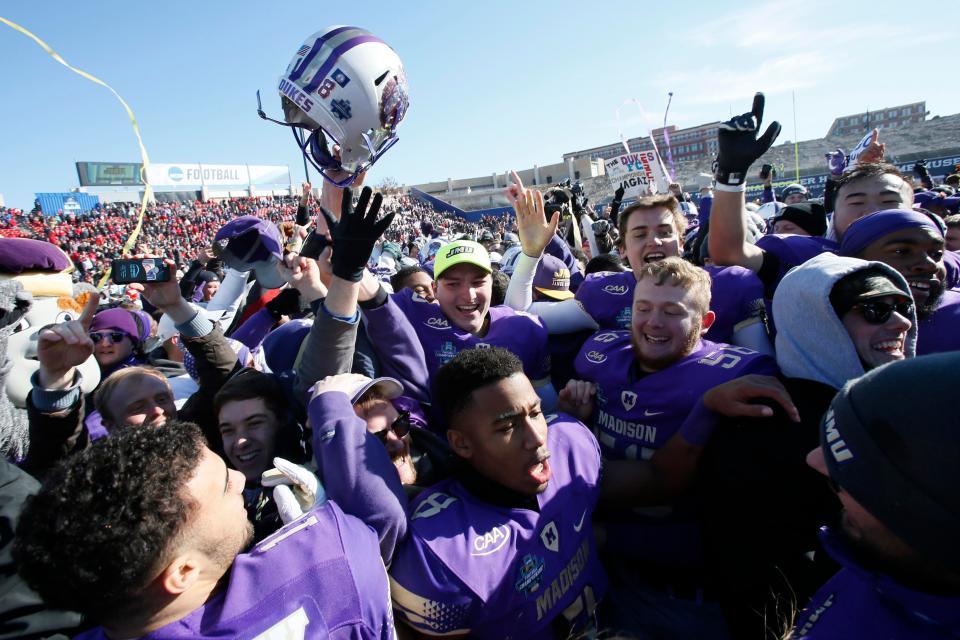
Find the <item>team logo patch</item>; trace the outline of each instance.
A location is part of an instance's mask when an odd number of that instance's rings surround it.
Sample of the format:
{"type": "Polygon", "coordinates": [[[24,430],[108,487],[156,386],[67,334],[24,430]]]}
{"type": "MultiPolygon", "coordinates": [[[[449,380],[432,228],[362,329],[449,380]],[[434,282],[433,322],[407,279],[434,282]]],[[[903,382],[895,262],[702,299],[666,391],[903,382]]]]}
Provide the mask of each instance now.
{"type": "Polygon", "coordinates": [[[616,333],[608,332],[604,332],[606,333],[601,333],[594,336],[594,341],[602,343],[609,343],[617,340],[618,336],[616,333]]]}
{"type": "Polygon", "coordinates": [[[458,498],[449,495],[441,492],[438,492],[431,495],[418,505],[411,518],[412,521],[421,518],[428,518],[436,515],[454,503],[458,501],[458,498]]]}
{"type": "Polygon", "coordinates": [[[537,591],[540,586],[545,568],[545,563],[543,559],[531,554],[529,554],[524,557],[518,570],[515,582],[515,590],[527,596],[537,591]]]}
{"type": "Polygon", "coordinates": [[[625,410],[629,411],[633,409],[636,404],[637,398],[637,394],[633,392],[628,390],[624,390],[621,395],[621,400],[625,410]]]}
{"type": "Polygon", "coordinates": [[[558,552],[559,546],[559,538],[557,526],[554,521],[550,521],[542,530],[540,534],[540,538],[546,548],[553,552],[558,552]]]}
{"type": "Polygon", "coordinates": [[[588,361],[599,364],[604,362],[608,357],[604,354],[596,350],[592,350],[587,353],[586,357],[588,361]]]}
{"type": "Polygon", "coordinates": [[[342,88],[346,86],[350,82],[350,78],[343,72],[338,68],[333,71],[331,78],[342,88]]]}
{"type": "Polygon", "coordinates": [[[504,525],[502,526],[496,526],[486,533],[475,536],[472,542],[470,556],[485,556],[493,554],[502,549],[508,543],[510,536],[510,528],[504,525]]]}
{"type": "Polygon", "coordinates": [[[331,110],[336,117],[340,120],[347,120],[352,117],[351,106],[349,101],[345,99],[340,99],[338,100],[332,100],[330,104],[331,110]]]}
{"type": "Polygon", "coordinates": [[[602,290],[607,293],[618,295],[623,295],[627,293],[628,289],[627,285],[611,285],[613,284],[604,286],[602,290]]]}
{"type": "Polygon", "coordinates": [[[391,77],[387,82],[381,95],[379,116],[381,124],[385,129],[394,129],[402,120],[409,105],[409,101],[406,77],[402,70],[399,74],[391,77]]]}

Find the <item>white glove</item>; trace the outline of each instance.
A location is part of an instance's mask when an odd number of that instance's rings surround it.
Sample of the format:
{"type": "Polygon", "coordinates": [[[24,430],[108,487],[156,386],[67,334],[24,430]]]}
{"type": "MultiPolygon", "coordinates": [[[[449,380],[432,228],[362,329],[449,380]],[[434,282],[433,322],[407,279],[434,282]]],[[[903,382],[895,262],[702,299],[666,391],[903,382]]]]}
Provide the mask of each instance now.
{"type": "Polygon", "coordinates": [[[326,502],[326,495],[323,487],[315,475],[306,468],[279,457],[273,458],[274,468],[267,470],[262,474],[261,483],[263,487],[274,487],[273,496],[280,517],[284,524],[288,524],[302,516],[313,508],[326,502]]]}

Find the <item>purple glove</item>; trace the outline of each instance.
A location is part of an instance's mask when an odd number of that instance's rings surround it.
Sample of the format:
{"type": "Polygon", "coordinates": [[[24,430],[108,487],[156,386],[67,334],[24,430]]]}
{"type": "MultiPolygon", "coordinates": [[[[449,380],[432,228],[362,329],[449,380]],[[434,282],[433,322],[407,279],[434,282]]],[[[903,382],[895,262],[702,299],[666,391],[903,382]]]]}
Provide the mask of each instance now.
{"type": "Polygon", "coordinates": [[[847,165],[847,157],[843,149],[837,147],[836,151],[824,154],[832,176],[841,176],[847,165]]]}

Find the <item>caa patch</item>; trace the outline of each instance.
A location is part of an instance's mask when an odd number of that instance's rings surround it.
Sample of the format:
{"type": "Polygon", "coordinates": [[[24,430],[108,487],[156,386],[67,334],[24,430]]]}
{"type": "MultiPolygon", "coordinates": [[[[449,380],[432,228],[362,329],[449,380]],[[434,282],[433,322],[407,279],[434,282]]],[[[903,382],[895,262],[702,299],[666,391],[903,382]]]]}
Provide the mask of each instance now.
{"type": "Polygon", "coordinates": [[[588,361],[599,364],[604,362],[608,357],[604,354],[596,350],[592,350],[587,353],[586,357],[588,361]]]}
{"type": "Polygon", "coordinates": [[[604,286],[602,290],[607,293],[615,295],[623,295],[627,293],[628,287],[625,285],[611,285],[613,284],[604,286]]]}
{"type": "Polygon", "coordinates": [[[332,100],[330,104],[332,113],[340,120],[349,120],[352,116],[351,106],[349,101],[345,99],[340,99],[338,100],[332,100]]]}
{"type": "Polygon", "coordinates": [[[518,570],[515,582],[515,589],[526,597],[538,590],[541,584],[542,578],[545,568],[545,563],[543,559],[531,554],[529,554],[524,557],[518,570]]]}
{"type": "Polygon", "coordinates": [[[486,533],[475,536],[472,543],[471,556],[485,556],[493,554],[502,549],[508,543],[511,530],[507,525],[496,526],[486,533]]]}
{"type": "Polygon", "coordinates": [[[435,317],[431,317],[424,323],[428,328],[439,329],[449,329],[450,327],[449,322],[442,318],[435,317]]]}
{"type": "Polygon", "coordinates": [[[343,72],[339,68],[334,70],[331,76],[334,81],[342,88],[346,86],[350,82],[350,78],[343,72]]]}

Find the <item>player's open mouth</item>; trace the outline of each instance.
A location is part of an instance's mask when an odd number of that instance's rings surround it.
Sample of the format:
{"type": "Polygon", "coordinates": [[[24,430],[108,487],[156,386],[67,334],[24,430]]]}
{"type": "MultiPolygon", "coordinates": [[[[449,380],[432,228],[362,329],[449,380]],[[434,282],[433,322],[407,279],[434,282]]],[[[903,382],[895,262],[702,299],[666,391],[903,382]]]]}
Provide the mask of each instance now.
{"type": "Polygon", "coordinates": [[[911,280],[909,282],[910,287],[924,292],[929,292],[931,285],[932,281],[928,280],[923,281],[911,280]]]}
{"type": "Polygon", "coordinates": [[[545,457],[528,468],[528,474],[533,480],[539,484],[544,484],[549,480],[551,473],[551,467],[548,460],[549,454],[545,457]]]}
{"type": "Polygon", "coordinates": [[[666,257],[665,253],[661,252],[653,252],[648,254],[644,257],[644,261],[649,263],[650,262],[664,260],[666,257]]]}
{"type": "Polygon", "coordinates": [[[456,308],[459,312],[467,314],[475,313],[475,312],[479,311],[480,306],[478,303],[473,305],[457,305],[456,308]]]}
{"type": "Polygon", "coordinates": [[[653,336],[649,334],[644,333],[643,336],[646,341],[655,344],[664,344],[670,341],[670,336],[653,336]]]}

